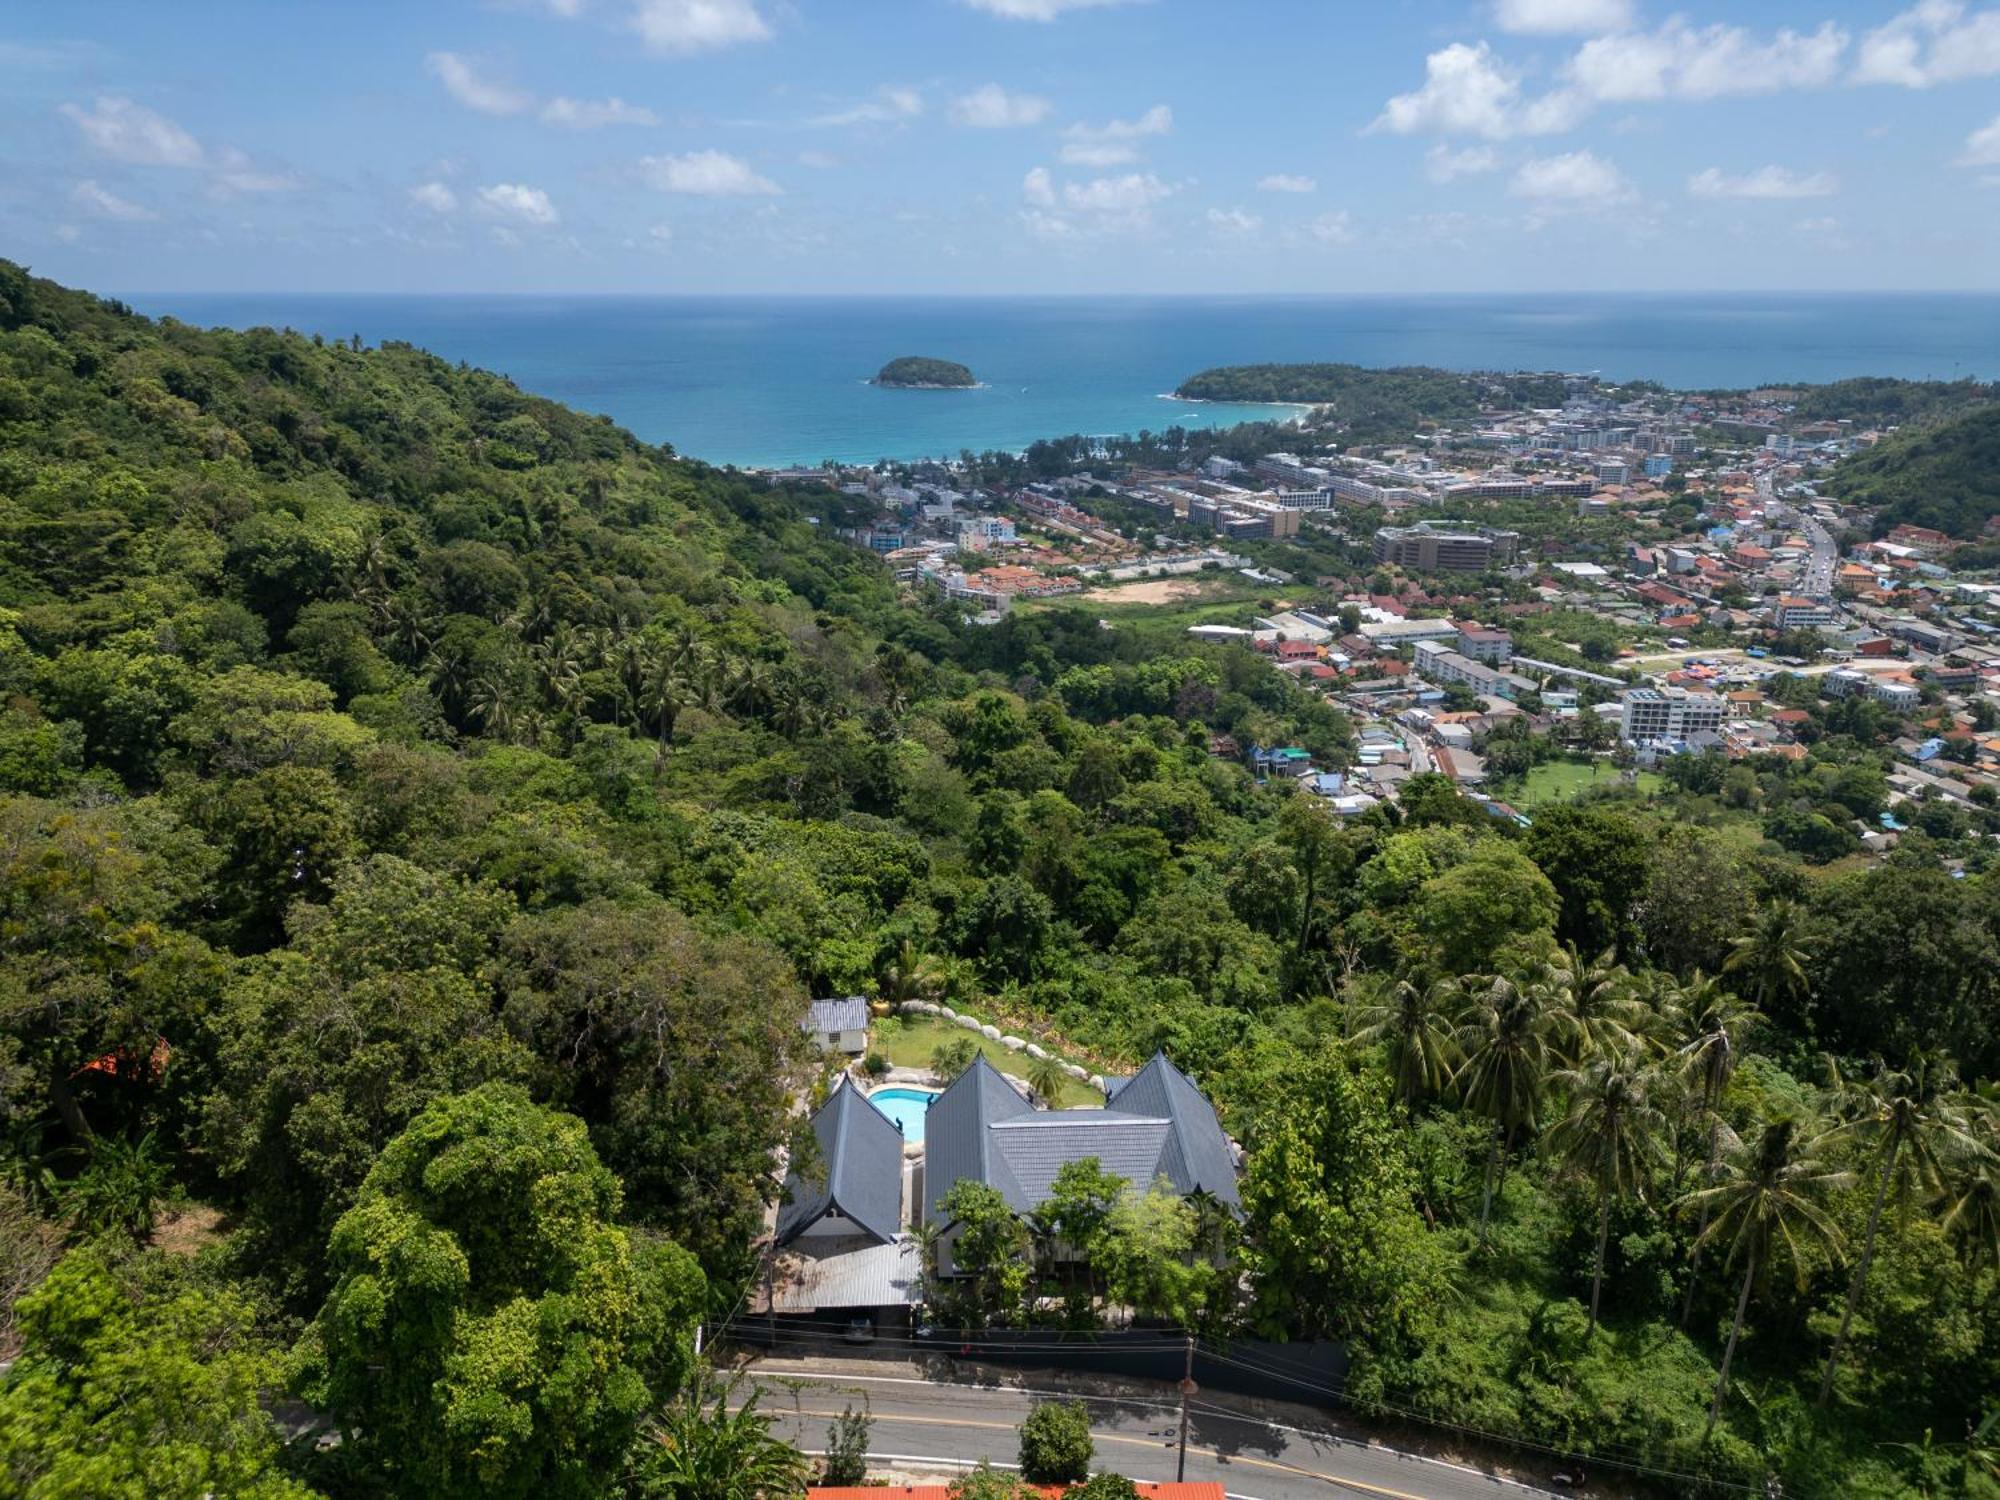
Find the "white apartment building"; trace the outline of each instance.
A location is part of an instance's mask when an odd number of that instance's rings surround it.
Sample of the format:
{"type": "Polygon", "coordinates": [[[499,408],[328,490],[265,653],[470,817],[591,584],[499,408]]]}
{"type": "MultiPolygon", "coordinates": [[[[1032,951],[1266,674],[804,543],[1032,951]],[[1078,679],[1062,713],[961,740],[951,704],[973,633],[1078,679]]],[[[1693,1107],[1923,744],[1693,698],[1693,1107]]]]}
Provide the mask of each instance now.
{"type": "Polygon", "coordinates": [[[1675,686],[1631,688],[1622,693],[1621,737],[1630,744],[1646,744],[1661,741],[1683,741],[1699,733],[1718,732],[1726,716],[1726,701],[1714,693],[1694,692],[1675,686]]]}

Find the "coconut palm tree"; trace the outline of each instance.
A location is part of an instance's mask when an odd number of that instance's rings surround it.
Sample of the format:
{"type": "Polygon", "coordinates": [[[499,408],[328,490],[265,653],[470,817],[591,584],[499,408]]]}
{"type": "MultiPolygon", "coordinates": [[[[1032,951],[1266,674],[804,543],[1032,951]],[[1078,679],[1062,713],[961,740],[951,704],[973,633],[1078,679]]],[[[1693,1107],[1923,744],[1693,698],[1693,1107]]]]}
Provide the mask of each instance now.
{"type": "Polygon", "coordinates": [[[2000,1265],[2000,1157],[1985,1149],[1947,1182],[1933,1206],[1942,1227],[1960,1249],[1973,1276],[1989,1264],[2000,1265]]]}
{"type": "Polygon", "coordinates": [[[1458,1053],[1452,1018],[1462,1006],[1465,991],[1457,979],[1441,979],[1425,987],[1383,976],[1368,976],[1357,984],[1349,1015],[1350,1037],[1363,1046],[1383,1045],[1398,1098],[1411,1105],[1436,1093],[1449,1081],[1458,1053]]]}
{"type": "Polygon", "coordinates": [[[1635,1049],[1647,1020],[1643,1007],[1632,998],[1631,976],[1609,948],[1593,960],[1586,960],[1573,944],[1566,946],[1551,963],[1538,966],[1539,979],[1546,987],[1552,1043],[1569,1067],[1580,1069],[1592,1058],[1621,1056],[1635,1049]]]}
{"type": "Polygon", "coordinates": [[[1554,1075],[1571,1096],[1568,1112],[1549,1131],[1548,1146],[1572,1170],[1591,1181],[1598,1194],[1598,1222],[1588,1330],[1593,1335],[1598,1321],[1612,1201],[1617,1196],[1643,1195],[1649,1171],[1660,1157],[1660,1136],[1668,1122],[1649,1097],[1650,1080],[1628,1054],[1599,1057],[1580,1070],[1569,1070],[1554,1075]]]}
{"type": "MultiPolygon", "coordinates": [[[[1719,1105],[1740,1058],[1743,1039],[1761,1018],[1761,1014],[1697,970],[1689,984],[1677,996],[1667,1020],[1675,1042],[1671,1060],[1705,1130],[1705,1146],[1700,1177],[1701,1186],[1712,1185],[1726,1129],[1719,1105]]],[[[1706,1226],[1706,1206],[1702,1207],[1696,1229],[1696,1246],[1680,1318],[1684,1327],[1691,1312],[1700,1256],[1699,1243],[1706,1226]]]]}
{"type": "Polygon", "coordinates": [[[1703,1438],[1710,1438],[1727,1392],[1730,1371],[1752,1289],[1758,1273],[1781,1246],[1790,1251],[1801,1289],[1805,1278],[1805,1245],[1812,1240],[1837,1248],[1840,1233],[1819,1204],[1829,1192],[1850,1182],[1852,1176],[1818,1159],[1797,1117],[1781,1116],[1768,1122],[1752,1145],[1735,1147],[1723,1158],[1716,1183],[1696,1190],[1681,1201],[1682,1209],[1707,1213],[1710,1222],[1694,1245],[1697,1251],[1714,1242],[1726,1246],[1725,1268],[1741,1260],[1745,1269],[1703,1438]]]}
{"type": "Polygon", "coordinates": [[[879,980],[881,998],[896,1006],[926,998],[938,992],[943,982],[943,969],[937,959],[927,953],[915,938],[905,936],[882,968],[879,980]]]}
{"type": "Polygon", "coordinates": [[[1748,990],[1747,997],[1767,1012],[1805,990],[1808,982],[1804,964],[1808,954],[1803,933],[1803,914],[1795,903],[1779,899],[1764,908],[1748,930],[1733,940],[1722,972],[1737,975],[1748,990]]]}
{"type": "Polygon", "coordinates": [[[1468,1007],[1454,1037],[1463,1060],[1454,1076],[1468,1108],[1494,1122],[1492,1147],[1486,1172],[1479,1229],[1480,1245],[1485,1245],[1493,1197],[1516,1134],[1534,1128],[1551,1064],[1545,1013],[1539,991],[1500,976],[1470,990],[1468,1007]]]}
{"type": "Polygon", "coordinates": [[[1881,1066],[1872,1079],[1862,1084],[1843,1079],[1836,1064],[1830,1063],[1838,1119],[1832,1136],[1866,1145],[1873,1157],[1869,1171],[1874,1191],[1861,1253],[1851,1280],[1841,1320],[1822,1375],[1817,1401],[1822,1406],[1828,1400],[1839,1361],[1870,1270],[1882,1213],[1892,1188],[1900,1194],[1912,1188],[1936,1190],[1943,1179],[1943,1160],[1976,1155],[1979,1146],[1967,1127],[1963,1113],[1947,1093],[1956,1077],[1949,1061],[1921,1056],[1906,1071],[1881,1066]]]}

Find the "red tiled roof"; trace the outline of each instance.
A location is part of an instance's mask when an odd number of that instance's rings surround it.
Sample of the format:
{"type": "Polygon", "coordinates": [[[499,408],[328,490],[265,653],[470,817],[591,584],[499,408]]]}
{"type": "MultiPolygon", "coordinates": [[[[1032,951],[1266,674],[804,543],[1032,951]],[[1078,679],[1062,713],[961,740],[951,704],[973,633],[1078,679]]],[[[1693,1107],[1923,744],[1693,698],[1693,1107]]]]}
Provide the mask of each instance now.
{"type": "MultiPolygon", "coordinates": [[[[809,1500],[948,1500],[950,1492],[947,1485],[903,1485],[899,1486],[860,1486],[854,1487],[810,1486],[806,1491],[809,1500]]],[[[1220,1483],[1211,1481],[1195,1482],[1157,1482],[1137,1481],[1135,1486],[1141,1496],[1151,1500],[1224,1500],[1224,1491],[1220,1483]]],[[[1064,1493],[1064,1486],[1033,1487],[1043,1496],[1058,1497],[1064,1493]]]]}

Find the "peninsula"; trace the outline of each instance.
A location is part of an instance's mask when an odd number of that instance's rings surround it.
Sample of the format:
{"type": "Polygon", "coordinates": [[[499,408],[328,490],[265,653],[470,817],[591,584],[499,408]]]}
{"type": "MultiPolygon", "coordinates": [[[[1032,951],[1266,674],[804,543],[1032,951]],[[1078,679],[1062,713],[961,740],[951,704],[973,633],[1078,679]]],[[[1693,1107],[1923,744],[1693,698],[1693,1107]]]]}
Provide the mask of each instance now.
{"type": "Polygon", "coordinates": [[[975,387],[977,382],[968,367],[955,362],[922,356],[906,356],[893,359],[883,366],[873,381],[877,386],[912,389],[963,389],[975,387]]]}

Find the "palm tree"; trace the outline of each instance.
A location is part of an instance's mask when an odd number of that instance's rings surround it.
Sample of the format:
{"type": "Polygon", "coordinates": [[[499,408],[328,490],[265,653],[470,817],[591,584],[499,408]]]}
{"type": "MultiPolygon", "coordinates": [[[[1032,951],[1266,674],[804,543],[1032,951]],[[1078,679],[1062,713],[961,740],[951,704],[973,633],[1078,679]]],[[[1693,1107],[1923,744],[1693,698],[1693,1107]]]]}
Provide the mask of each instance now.
{"type": "Polygon", "coordinates": [[[714,1383],[707,1369],[698,1367],[688,1386],[647,1431],[633,1460],[643,1493],[675,1500],[776,1500],[800,1493],[810,1469],[805,1456],[770,1432],[774,1420],[758,1411],[758,1393],[753,1389],[734,1410],[729,1409],[739,1382],[714,1383]]]}
{"type": "MultiPolygon", "coordinates": [[[[1759,1013],[1697,970],[1687,987],[1678,994],[1669,1019],[1677,1043],[1672,1059],[1707,1131],[1700,1183],[1712,1185],[1725,1127],[1718,1107],[1741,1055],[1742,1039],[1761,1018],[1759,1013]]],[[[1680,1319],[1684,1328],[1691,1312],[1700,1258],[1699,1242],[1706,1227],[1706,1205],[1702,1207],[1696,1229],[1696,1246],[1680,1319]]]]}
{"type": "Polygon", "coordinates": [[[1549,1066],[1545,1016],[1538,992],[1500,976],[1471,992],[1469,1008],[1454,1037],[1463,1059],[1455,1076],[1468,1108],[1494,1122],[1492,1148],[1486,1173],[1479,1230],[1480,1245],[1485,1246],[1494,1192],[1517,1132],[1534,1127],[1549,1066]]]}
{"type": "Polygon", "coordinates": [[[1631,996],[1631,976],[1609,948],[1594,960],[1585,960],[1574,945],[1568,945],[1553,963],[1538,966],[1538,978],[1546,987],[1553,1038],[1562,1057],[1573,1068],[1582,1068],[1592,1057],[1619,1057],[1635,1049],[1646,1020],[1644,1009],[1631,996]]]}
{"type": "Polygon", "coordinates": [[[1449,1080],[1458,1054],[1451,1018],[1464,999],[1462,986],[1456,979],[1442,979],[1422,988],[1406,980],[1390,981],[1386,976],[1370,976],[1356,986],[1355,1002],[1348,1013],[1351,1038],[1364,1046],[1385,1046],[1396,1093],[1406,1104],[1413,1104],[1439,1091],[1449,1080]]]}
{"type": "Polygon", "coordinates": [[[1956,1078],[1950,1063],[1937,1059],[1920,1057],[1908,1071],[1881,1067],[1865,1085],[1846,1082],[1833,1065],[1833,1085],[1840,1122],[1832,1133],[1837,1138],[1854,1140],[1872,1148],[1874,1191],[1862,1251],[1851,1279],[1841,1321],[1822,1376],[1817,1401],[1822,1406],[1828,1400],[1839,1361],[1871,1267],[1880,1220],[1892,1186],[1900,1193],[1911,1186],[1935,1189],[1942,1180],[1941,1156],[1976,1154],[1977,1144],[1967,1130],[1962,1113],[1944,1092],[1956,1078]]]}
{"type": "Polygon", "coordinates": [[[922,999],[937,992],[943,982],[943,970],[937,959],[928,954],[916,939],[905,936],[882,968],[879,981],[881,998],[895,1006],[922,999]]]}
{"type": "Polygon", "coordinates": [[[1570,1168],[1591,1181],[1598,1192],[1599,1212],[1588,1330],[1593,1335],[1598,1321],[1612,1197],[1643,1193],[1649,1169],[1660,1157],[1659,1135],[1666,1125],[1664,1114],[1649,1101],[1648,1079],[1628,1056],[1602,1056],[1582,1069],[1556,1074],[1571,1095],[1568,1113],[1550,1129],[1548,1145],[1570,1168]]]}
{"type": "Polygon", "coordinates": [[[1763,909],[1749,930],[1733,940],[1722,971],[1740,975],[1748,987],[1748,997],[1768,1013],[1776,1003],[1788,1000],[1806,988],[1808,981],[1804,965],[1808,953],[1804,944],[1802,912],[1794,903],[1779,899],[1763,909]]]}
{"type": "Polygon", "coordinates": [[[1943,1229],[1957,1243],[1965,1257],[1968,1270],[1975,1276],[1987,1264],[2000,1264],[2000,1158],[1988,1150],[1969,1160],[1964,1169],[1947,1184],[1934,1205],[1943,1229]]]}
{"type": "Polygon", "coordinates": [[[1800,1121],[1789,1115],[1768,1121],[1752,1147],[1737,1146],[1724,1158],[1718,1181],[1685,1197],[1681,1205],[1708,1214],[1710,1222],[1694,1245],[1698,1252],[1713,1240],[1727,1245],[1726,1268],[1742,1258],[1744,1274],[1704,1434],[1706,1443],[1720,1414],[1751,1290],[1757,1274],[1780,1244],[1790,1250],[1801,1289],[1805,1278],[1804,1245],[1809,1238],[1837,1248],[1840,1234],[1817,1201],[1852,1178],[1810,1155],[1814,1143],[1801,1139],[1800,1121]]]}
{"type": "Polygon", "coordinates": [[[1059,1060],[1046,1053],[1043,1057],[1029,1060],[1026,1077],[1032,1092],[1050,1109],[1056,1108],[1068,1077],[1059,1060]]]}

